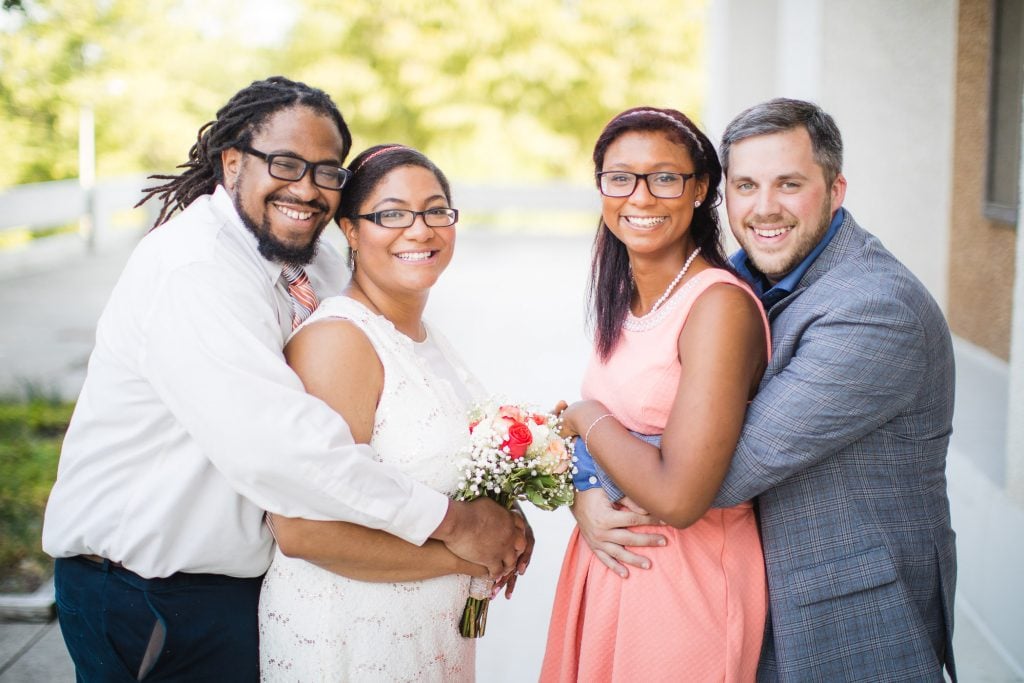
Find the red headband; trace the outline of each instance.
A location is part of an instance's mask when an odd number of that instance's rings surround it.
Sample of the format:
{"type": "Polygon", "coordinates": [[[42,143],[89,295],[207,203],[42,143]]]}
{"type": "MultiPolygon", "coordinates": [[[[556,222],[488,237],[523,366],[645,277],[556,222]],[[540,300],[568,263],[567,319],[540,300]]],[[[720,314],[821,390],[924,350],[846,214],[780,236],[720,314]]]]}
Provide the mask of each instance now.
{"type": "Polygon", "coordinates": [[[357,170],[374,158],[382,154],[393,150],[400,149],[406,149],[406,147],[399,145],[391,145],[378,150],[374,152],[365,158],[355,170],[357,170]]]}

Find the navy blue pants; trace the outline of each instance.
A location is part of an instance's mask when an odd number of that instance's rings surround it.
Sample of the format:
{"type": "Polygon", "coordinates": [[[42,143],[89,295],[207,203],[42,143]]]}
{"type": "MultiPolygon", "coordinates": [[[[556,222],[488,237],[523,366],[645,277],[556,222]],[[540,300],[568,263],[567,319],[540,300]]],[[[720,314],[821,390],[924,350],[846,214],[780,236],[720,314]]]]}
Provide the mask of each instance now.
{"type": "Polygon", "coordinates": [[[175,574],[166,578],[146,579],[118,566],[80,558],[57,559],[55,563],[55,587],[59,625],[76,669],[78,682],[161,681],[228,681],[249,682],[258,680],[259,672],[257,612],[262,578],[236,578],[211,574],[175,574]]]}

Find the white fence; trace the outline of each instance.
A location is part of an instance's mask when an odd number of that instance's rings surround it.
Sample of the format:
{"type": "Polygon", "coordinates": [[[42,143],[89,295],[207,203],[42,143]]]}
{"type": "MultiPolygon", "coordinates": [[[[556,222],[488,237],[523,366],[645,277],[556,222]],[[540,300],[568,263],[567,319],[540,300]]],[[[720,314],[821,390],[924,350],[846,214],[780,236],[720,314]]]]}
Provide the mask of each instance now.
{"type": "MultiPolygon", "coordinates": [[[[147,183],[145,176],[139,175],[111,179],[87,188],[76,179],[17,186],[0,192],[0,232],[16,229],[27,229],[31,232],[44,228],[78,223],[80,233],[87,248],[94,250],[114,223],[115,214],[130,209],[142,198],[142,189],[147,183]]],[[[150,225],[155,217],[155,206],[148,208],[144,218],[150,225]]]]}
{"type": "MultiPolygon", "coordinates": [[[[31,232],[46,228],[78,223],[79,233],[88,249],[95,249],[115,223],[115,215],[131,208],[142,198],[142,189],[152,183],[143,174],[106,180],[86,188],[75,179],[17,186],[0,192],[0,233],[15,229],[27,229],[31,232]]],[[[521,218],[528,215],[530,221],[537,220],[543,225],[560,222],[555,216],[569,214],[586,217],[589,225],[597,221],[599,203],[595,189],[559,182],[535,185],[491,185],[456,183],[453,189],[456,206],[467,216],[477,215],[476,224],[485,224],[502,214],[512,212],[521,218]]],[[[140,222],[151,226],[158,208],[158,201],[152,200],[142,207],[147,211],[140,222]]]]}

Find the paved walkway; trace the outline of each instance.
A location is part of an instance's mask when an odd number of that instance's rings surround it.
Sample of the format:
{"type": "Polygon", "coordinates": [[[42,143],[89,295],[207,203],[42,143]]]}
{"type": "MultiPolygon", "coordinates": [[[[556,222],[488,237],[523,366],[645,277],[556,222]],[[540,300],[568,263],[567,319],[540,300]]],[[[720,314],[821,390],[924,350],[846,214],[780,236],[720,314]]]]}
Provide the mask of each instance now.
{"type": "Polygon", "coordinates": [[[122,268],[132,242],[123,239],[94,254],[85,254],[85,247],[72,238],[41,249],[42,253],[0,254],[0,309],[3,313],[3,321],[0,325],[0,395],[23,394],[27,391],[76,399],[84,377],[86,363],[94,342],[95,323],[122,268]]]}

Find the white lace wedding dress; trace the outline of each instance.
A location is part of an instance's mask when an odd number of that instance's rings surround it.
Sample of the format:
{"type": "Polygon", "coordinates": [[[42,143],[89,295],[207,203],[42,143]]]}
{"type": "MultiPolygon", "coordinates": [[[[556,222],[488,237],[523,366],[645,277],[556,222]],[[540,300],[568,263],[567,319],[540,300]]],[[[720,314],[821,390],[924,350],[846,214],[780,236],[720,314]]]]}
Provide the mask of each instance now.
{"type": "MultiPolygon", "coordinates": [[[[305,561],[286,557],[277,552],[263,583],[259,614],[261,676],[263,681],[440,681],[473,681],[475,641],[459,636],[459,621],[468,594],[469,576],[451,575],[423,581],[392,583],[361,582],[336,575],[305,561]]],[[[331,317],[347,318],[363,330],[373,345],[383,365],[385,378],[370,443],[381,461],[401,469],[419,481],[448,495],[453,492],[459,480],[455,454],[467,441],[467,398],[480,396],[479,386],[441,336],[428,327],[428,341],[419,345],[397,331],[389,321],[346,296],[325,299],[305,324],[331,317]]]]}

